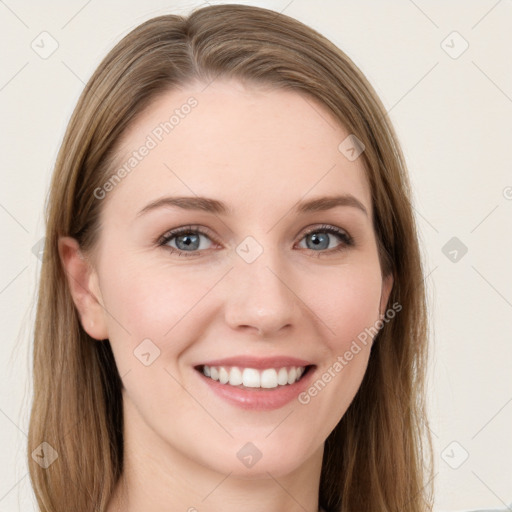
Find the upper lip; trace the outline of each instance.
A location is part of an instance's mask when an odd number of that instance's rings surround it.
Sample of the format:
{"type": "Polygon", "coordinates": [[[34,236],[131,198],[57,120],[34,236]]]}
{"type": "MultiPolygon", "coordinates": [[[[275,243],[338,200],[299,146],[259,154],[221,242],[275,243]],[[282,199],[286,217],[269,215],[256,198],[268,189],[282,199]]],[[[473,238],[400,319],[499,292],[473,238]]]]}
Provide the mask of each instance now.
{"type": "Polygon", "coordinates": [[[218,367],[222,366],[227,367],[238,367],[260,369],[271,368],[294,367],[305,367],[314,364],[306,360],[293,357],[283,356],[270,357],[266,358],[251,356],[234,356],[234,357],[212,360],[196,365],[196,367],[207,366],[211,366],[218,367]]]}

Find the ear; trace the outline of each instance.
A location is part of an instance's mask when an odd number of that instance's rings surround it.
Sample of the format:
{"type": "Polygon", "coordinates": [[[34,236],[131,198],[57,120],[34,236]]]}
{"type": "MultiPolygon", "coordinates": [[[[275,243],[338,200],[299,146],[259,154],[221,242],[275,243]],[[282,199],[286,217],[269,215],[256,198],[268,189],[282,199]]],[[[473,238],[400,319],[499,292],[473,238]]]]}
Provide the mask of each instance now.
{"type": "Polygon", "coordinates": [[[73,300],[79,314],[82,326],[87,333],[94,339],[101,340],[108,338],[108,332],[97,272],[93,268],[85,257],[80,251],[79,243],[73,237],[60,237],[58,243],[59,254],[68,283],[73,300]]]}
{"type": "Polygon", "coordinates": [[[390,294],[393,286],[394,280],[393,274],[391,273],[382,280],[381,296],[380,307],[379,312],[381,317],[385,314],[390,294]]]}

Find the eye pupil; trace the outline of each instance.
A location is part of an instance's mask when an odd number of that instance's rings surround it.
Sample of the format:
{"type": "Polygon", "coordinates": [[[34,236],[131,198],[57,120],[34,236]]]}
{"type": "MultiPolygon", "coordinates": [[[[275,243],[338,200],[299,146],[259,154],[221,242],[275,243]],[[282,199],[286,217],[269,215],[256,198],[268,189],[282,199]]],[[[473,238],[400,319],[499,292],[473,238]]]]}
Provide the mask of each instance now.
{"type": "Polygon", "coordinates": [[[322,234],[314,233],[310,235],[312,243],[314,248],[317,248],[323,245],[324,249],[328,248],[329,244],[329,235],[324,233],[325,234],[322,234]]]}
{"type": "Polygon", "coordinates": [[[176,238],[176,244],[179,249],[180,249],[184,248],[185,250],[190,248],[191,247],[195,249],[199,248],[199,236],[195,234],[192,234],[188,233],[190,234],[185,234],[180,236],[176,238]],[[184,246],[180,248],[180,240],[181,240],[184,239],[184,246]]]}

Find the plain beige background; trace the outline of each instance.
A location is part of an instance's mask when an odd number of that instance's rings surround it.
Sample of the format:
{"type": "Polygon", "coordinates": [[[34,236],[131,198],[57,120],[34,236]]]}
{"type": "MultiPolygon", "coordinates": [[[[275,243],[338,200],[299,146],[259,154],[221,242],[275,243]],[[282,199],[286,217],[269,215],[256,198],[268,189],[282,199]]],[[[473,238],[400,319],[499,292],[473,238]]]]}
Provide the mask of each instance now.
{"type": "MultiPolygon", "coordinates": [[[[409,167],[430,297],[432,330],[429,396],[435,452],[436,512],[512,506],[512,163],[509,153],[512,142],[512,30],[512,4],[508,1],[368,1],[341,1],[271,0],[240,2],[267,7],[299,19],[329,37],[361,68],[380,95],[398,132],[409,167]]],[[[0,291],[2,342],[0,346],[0,511],[36,511],[30,486],[25,455],[31,388],[30,380],[32,313],[40,264],[33,248],[44,235],[43,208],[53,164],[69,118],[84,85],[101,59],[124,34],[150,17],[167,13],[185,14],[202,2],[107,0],[35,2],[8,0],[0,2],[0,25],[3,50],[0,71],[0,104],[2,121],[0,211],[1,248],[0,291]]]]}

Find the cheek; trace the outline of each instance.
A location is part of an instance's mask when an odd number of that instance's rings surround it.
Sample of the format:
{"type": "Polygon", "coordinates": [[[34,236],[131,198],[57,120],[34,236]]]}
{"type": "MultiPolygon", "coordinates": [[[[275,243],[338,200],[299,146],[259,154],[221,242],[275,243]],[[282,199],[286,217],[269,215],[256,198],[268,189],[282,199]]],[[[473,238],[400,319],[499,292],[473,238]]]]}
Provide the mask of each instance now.
{"type": "Polygon", "coordinates": [[[310,288],[305,301],[316,314],[325,328],[326,336],[331,349],[342,350],[366,328],[373,326],[379,317],[379,309],[382,280],[378,266],[361,266],[357,267],[353,266],[342,268],[336,272],[330,271],[329,277],[316,276],[316,286],[310,288]]]}
{"type": "Polygon", "coordinates": [[[194,315],[194,308],[208,290],[208,280],[196,278],[184,269],[150,266],[141,261],[136,262],[116,260],[118,262],[103,269],[102,290],[111,345],[116,347],[120,357],[119,362],[130,362],[128,358],[143,340],[148,339],[155,343],[163,355],[171,353],[177,355],[183,348],[180,344],[179,337],[175,335],[185,324],[190,328],[190,320],[194,315]]]}
{"type": "Polygon", "coordinates": [[[141,261],[123,262],[112,266],[109,272],[105,272],[105,303],[107,310],[109,337],[118,370],[128,397],[141,414],[149,417],[157,411],[159,416],[164,418],[171,414],[170,405],[179,406],[183,414],[199,414],[194,404],[184,392],[178,382],[183,380],[183,376],[177,364],[183,352],[187,350],[192,340],[199,338],[204,327],[197,322],[198,303],[208,290],[208,279],[194,278],[193,273],[177,268],[150,266],[141,261]]]}
{"type": "Polygon", "coordinates": [[[364,377],[370,355],[373,329],[379,317],[379,308],[382,278],[378,267],[370,266],[361,268],[348,267],[328,281],[323,281],[322,293],[317,289],[315,293],[310,295],[314,310],[321,319],[324,326],[324,357],[316,378],[308,389],[298,397],[298,401],[304,408],[305,413],[311,417],[323,418],[322,429],[326,437],[342,418],[356,394],[364,377]]]}

